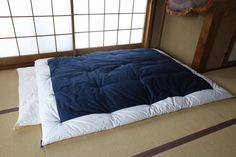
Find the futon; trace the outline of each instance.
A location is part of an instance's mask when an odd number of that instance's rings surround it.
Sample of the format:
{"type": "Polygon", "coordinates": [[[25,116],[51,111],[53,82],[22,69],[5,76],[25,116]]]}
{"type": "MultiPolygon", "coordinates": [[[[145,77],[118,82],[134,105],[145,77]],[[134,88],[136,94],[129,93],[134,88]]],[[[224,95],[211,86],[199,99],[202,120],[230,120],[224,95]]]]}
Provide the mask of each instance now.
{"type": "Polygon", "coordinates": [[[78,57],[63,57],[47,59],[40,59],[35,62],[37,86],[38,86],[40,119],[42,124],[42,145],[44,145],[69,138],[112,128],[166,113],[210,102],[228,98],[233,96],[231,94],[213,82],[182,63],[170,57],[160,50],[140,48],[140,49],[119,50],[108,52],[97,52],[78,57]]]}

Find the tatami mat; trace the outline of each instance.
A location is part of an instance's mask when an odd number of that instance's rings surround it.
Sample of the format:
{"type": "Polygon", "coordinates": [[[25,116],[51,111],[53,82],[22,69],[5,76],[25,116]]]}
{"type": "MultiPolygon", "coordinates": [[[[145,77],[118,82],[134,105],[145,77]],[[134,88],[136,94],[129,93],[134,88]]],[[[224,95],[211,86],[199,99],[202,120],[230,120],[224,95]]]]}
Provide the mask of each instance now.
{"type": "MultiPolygon", "coordinates": [[[[46,146],[47,157],[76,157],[80,156],[87,157],[112,157],[122,157],[134,155],[174,140],[222,122],[236,117],[236,99],[229,99],[222,101],[213,103],[160,116],[127,125],[106,131],[74,138],[56,143],[46,146]]],[[[44,150],[40,148],[41,133],[40,126],[25,127],[15,131],[13,131],[13,126],[16,121],[18,112],[13,112],[0,115],[0,156],[7,157],[17,157],[21,156],[28,157],[45,157],[44,150]]],[[[207,153],[217,152],[220,146],[221,148],[226,151],[226,156],[230,156],[229,152],[234,153],[236,152],[232,147],[235,141],[226,142],[230,140],[229,135],[232,132],[224,130],[231,130],[232,126],[212,134],[160,154],[164,156],[195,156],[201,149],[208,148],[201,152],[200,156],[208,156],[207,153]],[[218,142],[222,140],[222,144],[218,142]]],[[[16,107],[18,106],[18,79],[16,70],[8,70],[4,71],[0,71],[0,110],[3,110],[16,107]]],[[[236,67],[209,72],[204,74],[236,95],[236,85],[235,80],[236,76],[236,67]]],[[[220,151],[217,155],[225,156],[220,151]]],[[[236,132],[233,128],[232,131],[236,132]]],[[[235,139],[232,135],[231,137],[235,139]]]]}
{"type": "Polygon", "coordinates": [[[13,113],[9,113],[0,115],[0,156],[3,157],[44,157],[45,153],[43,149],[41,148],[40,147],[41,133],[41,129],[39,125],[37,126],[25,127],[15,131],[13,131],[13,127],[17,119],[18,113],[19,112],[11,112],[13,113]]]}
{"type": "Polygon", "coordinates": [[[8,70],[0,71],[0,106],[0,110],[3,110],[16,107],[18,106],[18,77],[17,72],[14,68],[14,70],[8,70]]]}
{"type": "Polygon", "coordinates": [[[74,157],[80,156],[87,157],[92,157],[96,156],[107,157],[124,157],[134,155],[136,154],[166,143],[195,132],[209,127],[225,121],[230,119],[235,118],[236,112],[236,99],[230,99],[220,102],[218,102],[176,112],[138,122],[127,125],[110,130],[74,138],[46,146],[46,150],[49,157],[69,157],[67,156],[74,157]]]}
{"type": "Polygon", "coordinates": [[[236,155],[236,149],[235,151],[236,145],[236,125],[229,127],[206,136],[193,141],[170,150],[155,156],[156,157],[207,157],[235,157],[236,155]]]}
{"type": "Polygon", "coordinates": [[[229,91],[233,94],[236,95],[236,66],[234,67],[228,68],[212,71],[205,73],[204,75],[213,80],[220,85],[229,91]]]}

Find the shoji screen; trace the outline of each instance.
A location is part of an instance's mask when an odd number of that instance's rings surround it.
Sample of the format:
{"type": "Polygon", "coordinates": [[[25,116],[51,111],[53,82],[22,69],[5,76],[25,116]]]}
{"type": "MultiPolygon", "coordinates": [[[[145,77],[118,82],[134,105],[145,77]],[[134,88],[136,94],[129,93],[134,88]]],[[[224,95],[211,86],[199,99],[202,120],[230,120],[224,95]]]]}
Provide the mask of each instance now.
{"type": "Polygon", "coordinates": [[[71,5],[69,0],[0,0],[0,57],[21,56],[25,55],[38,54],[52,52],[68,51],[73,49],[72,42],[71,9],[71,5]]]}
{"type": "Polygon", "coordinates": [[[76,49],[110,46],[136,44],[142,43],[146,13],[147,3],[148,0],[0,0],[0,59],[7,57],[17,56],[34,55],[53,52],[72,51],[76,49]]]}
{"type": "Polygon", "coordinates": [[[133,44],[138,43],[142,43],[142,39],[144,27],[146,11],[147,0],[74,0],[74,5],[75,37],[76,49],[85,48],[98,47],[118,45],[133,44]]]}

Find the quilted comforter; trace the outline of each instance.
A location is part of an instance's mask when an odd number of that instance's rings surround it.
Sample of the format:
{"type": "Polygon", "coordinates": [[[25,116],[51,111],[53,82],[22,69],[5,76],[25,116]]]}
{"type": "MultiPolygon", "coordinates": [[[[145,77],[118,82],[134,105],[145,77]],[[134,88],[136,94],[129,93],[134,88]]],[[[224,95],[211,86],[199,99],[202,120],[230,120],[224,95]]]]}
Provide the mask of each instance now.
{"type": "Polygon", "coordinates": [[[109,52],[98,52],[78,57],[61,57],[48,60],[48,63],[50,70],[52,85],[55,96],[58,112],[61,122],[63,122],[78,117],[95,113],[111,113],[118,110],[138,105],[148,104],[149,105],[169,97],[180,96],[184,96],[194,92],[212,88],[210,84],[200,77],[192,73],[190,70],[179,64],[172,59],[152,49],[145,49],[118,50],[109,52]]]}

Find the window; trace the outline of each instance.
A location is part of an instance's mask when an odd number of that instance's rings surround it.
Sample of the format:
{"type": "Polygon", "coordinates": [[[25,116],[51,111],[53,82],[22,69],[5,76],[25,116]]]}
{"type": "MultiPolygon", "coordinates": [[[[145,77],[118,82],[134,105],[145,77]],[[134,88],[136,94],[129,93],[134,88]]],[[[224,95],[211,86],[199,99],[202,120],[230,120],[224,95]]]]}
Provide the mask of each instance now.
{"type": "Polygon", "coordinates": [[[146,8],[147,0],[74,0],[74,10],[75,28],[76,44],[76,48],[84,48],[97,47],[119,45],[128,44],[141,43],[144,27],[146,8]]]}
{"type": "Polygon", "coordinates": [[[147,0],[72,0],[74,1],[66,0],[0,0],[0,52],[0,58],[16,56],[34,55],[54,52],[73,51],[74,48],[79,49],[130,44],[142,43],[147,4],[147,0]]]}

